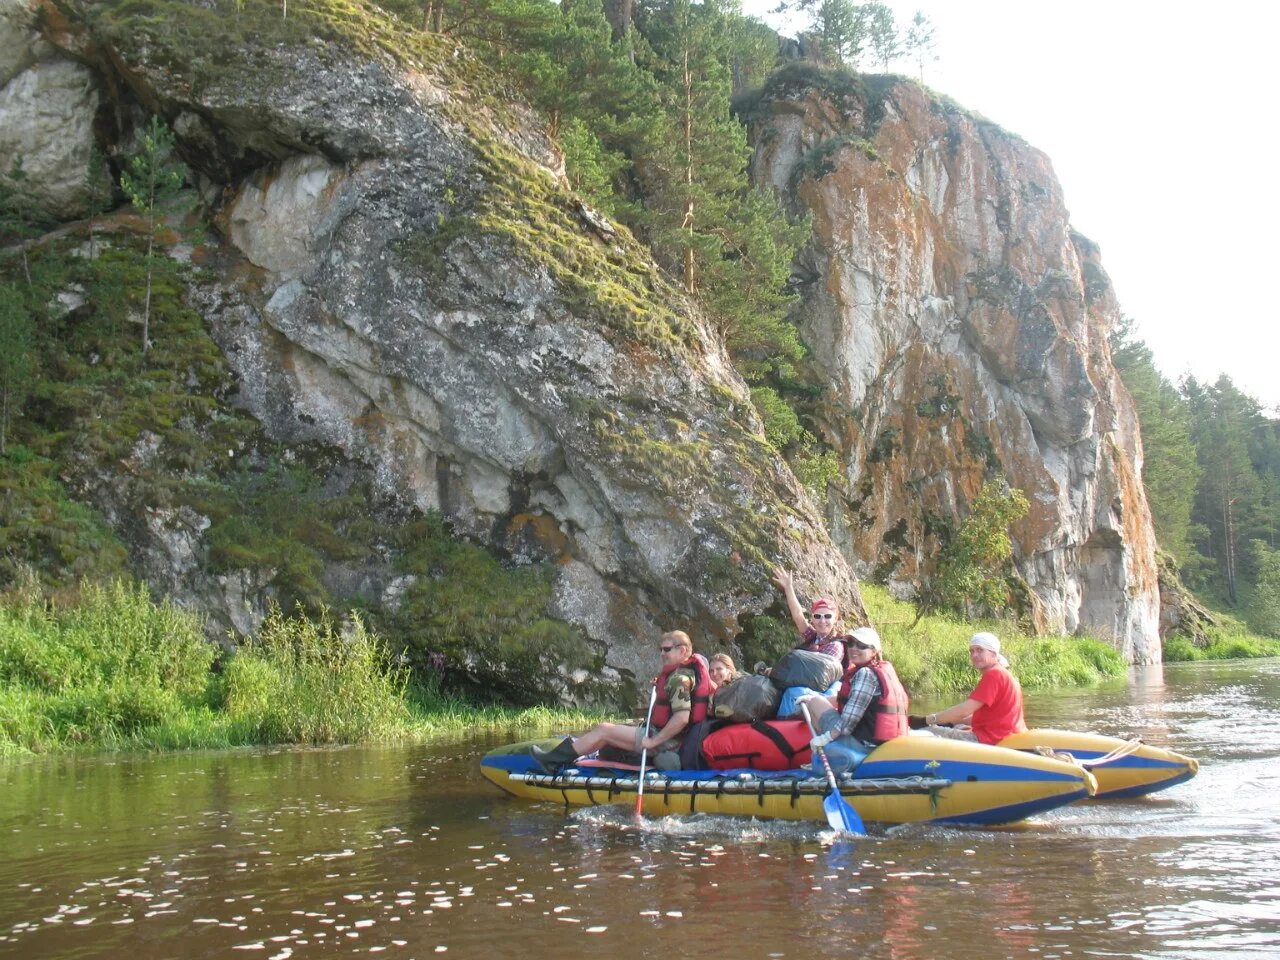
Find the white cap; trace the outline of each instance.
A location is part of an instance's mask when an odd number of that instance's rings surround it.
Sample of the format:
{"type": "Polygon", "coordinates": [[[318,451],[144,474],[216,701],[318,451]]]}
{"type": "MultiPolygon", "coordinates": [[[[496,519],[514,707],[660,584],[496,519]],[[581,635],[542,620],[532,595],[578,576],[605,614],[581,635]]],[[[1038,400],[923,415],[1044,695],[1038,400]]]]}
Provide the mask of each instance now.
{"type": "Polygon", "coordinates": [[[977,647],[985,649],[997,654],[1001,667],[1008,667],[1008,661],[1001,653],[1001,644],[998,638],[993,634],[989,632],[977,632],[970,638],[969,647],[977,647]]]}
{"type": "Polygon", "coordinates": [[[876,630],[870,627],[860,627],[852,631],[851,638],[877,651],[881,651],[882,647],[881,640],[876,630]]]}

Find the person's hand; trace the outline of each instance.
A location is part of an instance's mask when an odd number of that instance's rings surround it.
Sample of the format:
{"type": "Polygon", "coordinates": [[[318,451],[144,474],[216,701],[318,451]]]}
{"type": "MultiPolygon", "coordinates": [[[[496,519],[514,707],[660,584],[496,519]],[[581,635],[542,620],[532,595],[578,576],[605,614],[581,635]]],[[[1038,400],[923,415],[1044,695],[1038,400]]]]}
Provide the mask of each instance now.
{"type": "Polygon", "coordinates": [[[771,670],[764,661],[759,661],[754,665],[753,674],[761,676],[768,676],[771,670]]]}
{"type": "Polygon", "coordinates": [[[813,737],[810,742],[810,750],[816,750],[826,747],[833,739],[831,732],[819,735],[813,737]]]}
{"type": "Polygon", "coordinates": [[[777,587],[785,592],[793,587],[793,581],[792,574],[787,570],[781,567],[775,567],[771,576],[771,580],[777,587]]]}
{"type": "Polygon", "coordinates": [[[928,726],[928,722],[924,716],[916,715],[908,715],[908,725],[910,729],[916,730],[925,728],[928,726]]]}
{"type": "Polygon", "coordinates": [[[641,751],[654,751],[658,745],[655,737],[651,736],[646,736],[640,741],[641,751]]]}

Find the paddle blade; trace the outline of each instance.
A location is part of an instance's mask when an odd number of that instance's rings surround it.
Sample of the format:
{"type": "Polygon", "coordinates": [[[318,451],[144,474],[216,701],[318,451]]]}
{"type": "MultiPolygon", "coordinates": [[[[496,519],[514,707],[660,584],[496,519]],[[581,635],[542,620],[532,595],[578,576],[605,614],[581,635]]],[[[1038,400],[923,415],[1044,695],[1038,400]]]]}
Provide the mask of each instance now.
{"type": "Polygon", "coordinates": [[[838,792],[832,792],[825,798],[823,806],[828,822],[832,829],[856,835],[866,835],[865,827],[858,813],[841,796],[838,792]]]}

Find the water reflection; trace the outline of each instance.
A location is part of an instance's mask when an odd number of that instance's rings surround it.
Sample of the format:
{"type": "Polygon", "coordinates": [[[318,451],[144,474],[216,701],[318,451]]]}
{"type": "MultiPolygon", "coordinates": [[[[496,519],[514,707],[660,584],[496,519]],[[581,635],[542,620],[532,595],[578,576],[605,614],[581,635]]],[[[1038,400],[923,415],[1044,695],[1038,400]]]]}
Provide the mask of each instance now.
{"type": "Polygon", "coordinates": [[[857,956],[890,960],[990,960],[1001,957],[1143,956],[1156,958],[1273,957],[1280,953],[1280,835],[1272,810],[1278,783],[1280,664],[1268,663],[1150,667],[1107,689],[1027,697],[1034,723],[1144,738],[1203,759],[1200,777],[1156,797],[1072,807],[1009,830],[961,830],[910,824],[850,841],[817,824],[775,823],[703,815],[635,821],[624,806],[568,812],[506,798],[478,776],[482,740],[408,748],[248,751],[140,758],[36,761],[5,766],[0,808],[0,957],[226,957],[235,949],[273,960],[355,954],[513,958],[545,953],[568,957],[657,957],[713,951],[755,957],[857,956]]]}

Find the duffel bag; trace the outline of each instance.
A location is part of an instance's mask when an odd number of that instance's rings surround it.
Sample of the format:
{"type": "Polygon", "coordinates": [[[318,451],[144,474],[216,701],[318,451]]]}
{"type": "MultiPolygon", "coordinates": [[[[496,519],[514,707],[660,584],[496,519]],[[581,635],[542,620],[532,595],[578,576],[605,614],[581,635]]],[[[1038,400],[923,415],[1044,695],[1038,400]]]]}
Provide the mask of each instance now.
{"type": "Polygon", "coordinates": [[[775,717],[781,694],[768,677],[751,675],[741,677],[718,689],[713,696],[711,713],[714,718],[734,723],[749,723],[755,720],[767,720],[775,717]]]}
{"type": "Polygon", "coordinates": [[[771,670],[770,676],[776,686],[782,689],[793,687],[805,687],[819,692],[824,691],[840,678],[843,672],[841,664],[833,657],[818,652],[796,649],[783,656],[771,670]]]}
{"type": "Polygon", "coordinates": [[[723,770],[739,768],[749,768],[772,771],[797,768],[810,762],[809,742],[812,735],[804,720],[774,720],[731,724],[725,726],[708,735],[702,743],[703,756],[711,769],[723,770]]]}

